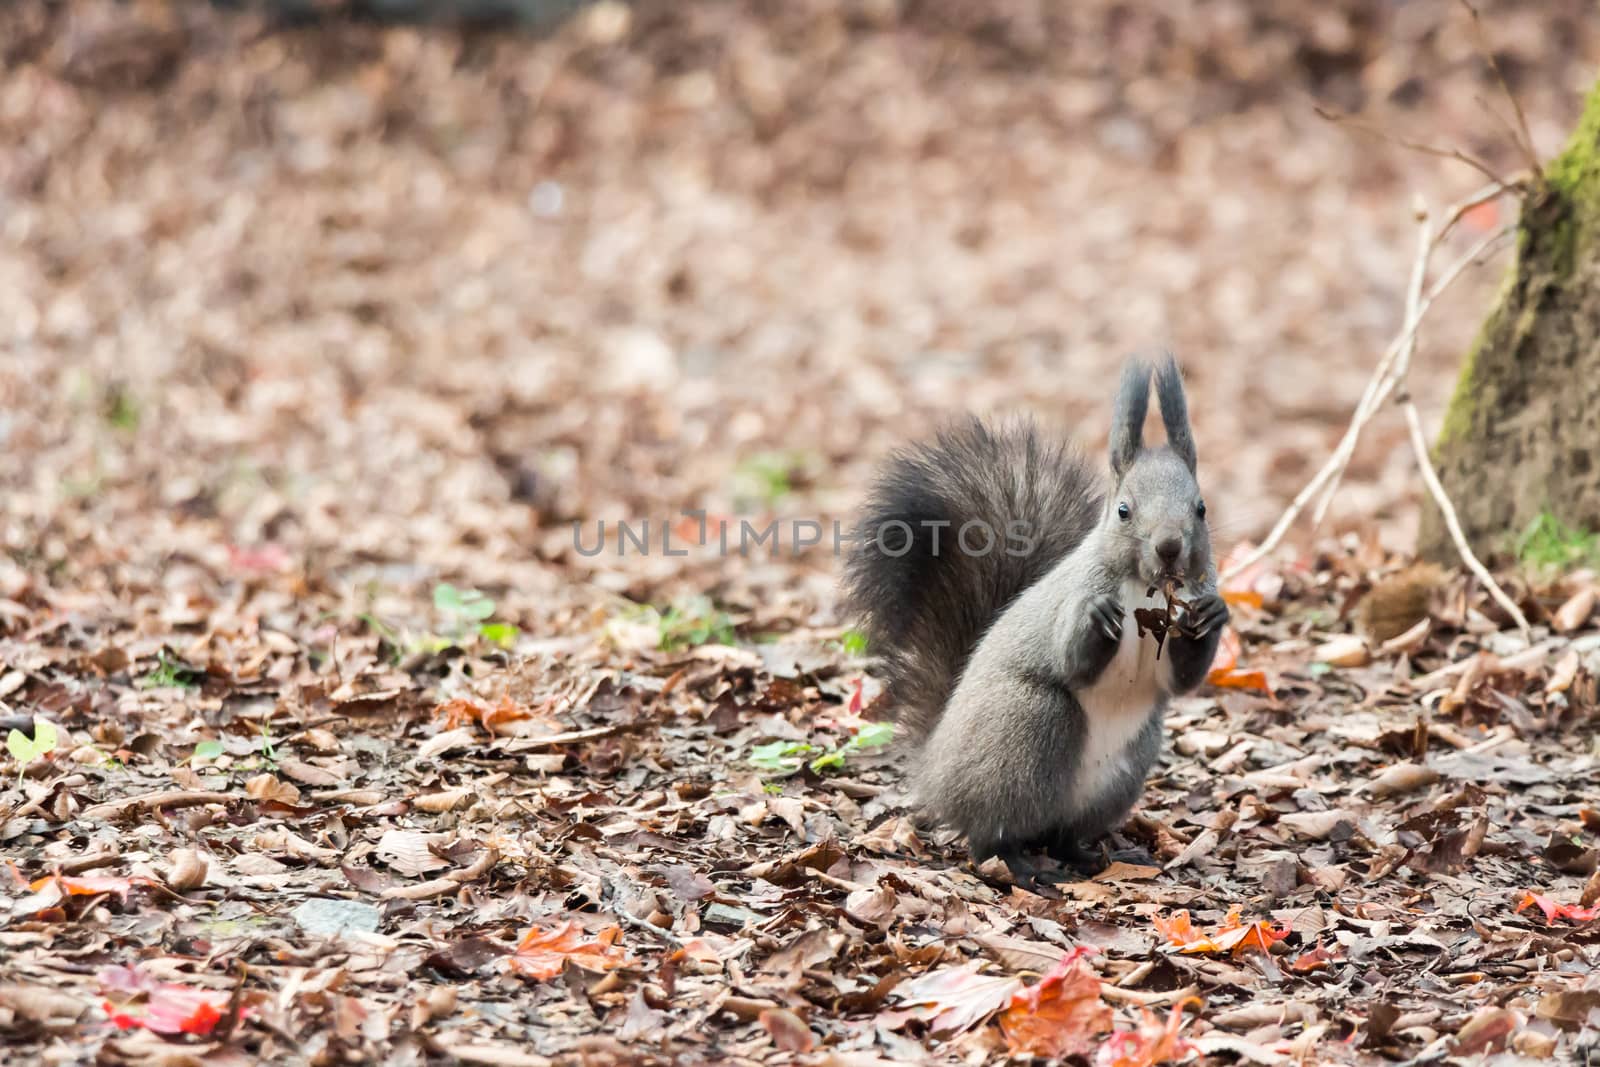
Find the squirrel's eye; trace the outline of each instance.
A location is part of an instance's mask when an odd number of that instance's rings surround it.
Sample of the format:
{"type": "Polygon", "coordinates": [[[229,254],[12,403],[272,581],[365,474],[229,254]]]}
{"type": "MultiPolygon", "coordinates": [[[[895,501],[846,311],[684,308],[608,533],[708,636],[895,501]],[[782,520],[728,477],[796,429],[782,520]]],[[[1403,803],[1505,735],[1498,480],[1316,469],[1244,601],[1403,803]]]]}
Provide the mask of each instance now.
{"type": "Polygon", "coordinates": [[[1205,502],[1202,500],[1196,504],[1196,515],[1200,518],[1204,518],[1206,514],[1206,507],[1205,502]]]}
{"type": "Polygon", "coordinates": [[[1123,502],[1118,505],[1117,513],[1122,520],[1128,520],[1131,516],[1131,509],[1127,503],[1123,502]]]}

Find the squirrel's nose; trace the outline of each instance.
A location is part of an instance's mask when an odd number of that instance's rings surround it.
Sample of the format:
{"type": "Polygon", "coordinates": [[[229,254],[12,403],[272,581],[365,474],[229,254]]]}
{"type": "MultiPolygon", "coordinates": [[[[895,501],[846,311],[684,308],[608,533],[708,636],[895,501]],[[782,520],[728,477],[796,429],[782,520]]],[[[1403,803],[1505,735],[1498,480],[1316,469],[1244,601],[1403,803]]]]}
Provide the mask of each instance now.
{"type": "Polygon", "coordinates": [[[1182,550],[1182,542],[1180,538],[1174,537],[1170,537],[1160,540],[1156,545],[1157,554],[1164,564],[1171,565],[1176,561],[1182,550]]]}

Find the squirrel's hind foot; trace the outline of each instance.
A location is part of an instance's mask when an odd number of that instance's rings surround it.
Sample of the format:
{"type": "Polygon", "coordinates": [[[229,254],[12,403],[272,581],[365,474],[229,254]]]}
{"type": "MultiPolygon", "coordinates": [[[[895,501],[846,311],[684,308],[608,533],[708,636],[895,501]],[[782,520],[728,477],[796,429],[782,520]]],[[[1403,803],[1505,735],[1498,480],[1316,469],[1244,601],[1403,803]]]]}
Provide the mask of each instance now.
{"type": "Polygon", "coordinates": [[[1059,896],[1049,886],[1076,880],[1073,876],[1062,870],[1047,868],[1025,854],[1022,846],[975,848],[972,853],[973,865],[986,880],[996,881],[983,874],[982,865],[989,859],[999,859],[1011,874],[1011,884],[1037,895],[1053,897],[1059,896]]]}

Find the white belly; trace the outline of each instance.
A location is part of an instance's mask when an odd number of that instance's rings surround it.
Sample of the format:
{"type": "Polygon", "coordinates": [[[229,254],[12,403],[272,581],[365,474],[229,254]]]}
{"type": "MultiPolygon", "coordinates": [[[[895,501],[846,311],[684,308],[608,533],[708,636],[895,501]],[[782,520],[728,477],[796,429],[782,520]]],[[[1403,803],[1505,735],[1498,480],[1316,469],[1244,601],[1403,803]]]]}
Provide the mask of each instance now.
{"type": "Polygon", "coordinates": [[[1171,691],[1170,662],[1164,653],[1158,662],[1154,637],[1140,638],[1133,613],[1136,608],[1157,606],[1158,601],[1145,598],[1145,588],[1134,583],[1125,585],[1121,593],[1125,610],[1121,641],[1112,660],[1096,682],[1076,694],[1087,718],[1087,734],[1079,773],[1074,778],[1071,800],[1076,804],[1086,804],[1098,797],[1112,780],[1127,770],[1127,751],[1162,696],[1171,691]]]}

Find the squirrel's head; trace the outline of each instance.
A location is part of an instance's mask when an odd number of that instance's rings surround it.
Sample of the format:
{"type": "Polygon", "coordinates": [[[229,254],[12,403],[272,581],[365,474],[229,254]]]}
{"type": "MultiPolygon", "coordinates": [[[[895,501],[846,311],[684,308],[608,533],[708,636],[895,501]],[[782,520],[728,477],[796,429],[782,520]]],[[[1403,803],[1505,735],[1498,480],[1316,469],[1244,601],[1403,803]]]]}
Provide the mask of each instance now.
{"type": "Polygon", "coordinates": [[[1155,388],[1168,442],[1164,446],[1146,447],[1143,442],[1143,425],[1147,413],[1152,367],[1142,359],[1133,358],[1125,365],[1115,403],[1110,440],[1110,464],[1116,486],[1108,497],[1103,521],[1119,558],[1119,569],[1125,567],[1151,586],[1165,579],[1177,579],[1185,583],[1204,578],[1212,562],[1205,507],[1196,479],[1196,455],[1181,377],[1175,360],[1168,353],[1154,367],[1155,388]]]}

